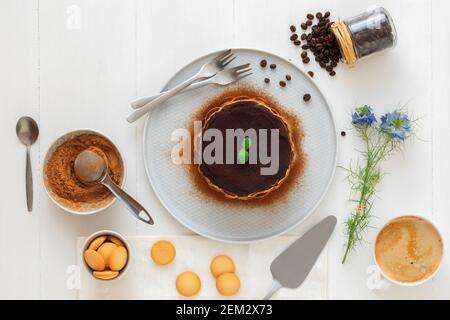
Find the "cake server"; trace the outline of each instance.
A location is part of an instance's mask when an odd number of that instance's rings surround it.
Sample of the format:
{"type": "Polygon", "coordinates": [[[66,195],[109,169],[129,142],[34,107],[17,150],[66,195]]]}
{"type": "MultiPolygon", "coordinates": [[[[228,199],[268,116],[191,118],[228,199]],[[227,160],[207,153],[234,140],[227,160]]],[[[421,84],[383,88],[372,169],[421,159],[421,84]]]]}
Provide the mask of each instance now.
{"type": "Polygon", "coordinates": [[[270,299],[274,293],[283,287],[293,289],[298,288],[305,280],[316,262],[329,239],[336,225],[337,221],[336,217],[331,215],[327,217],[313,227],[281,253],[272,263],[270,268],[274,280],[271,288],[263,299],[270,299]]]}
{"type": "Polygon", "coordinates": [[[36,141],[39,135],[39,128],[35,120],[30,117],[25,116],[19,119],[16,125],[16,133],[19,139],[26,147],[26,192],[27,206],[28,212],[31,212],[33,208],[33,183],[31,163],[30,154],[31,145],[36,141]]]}

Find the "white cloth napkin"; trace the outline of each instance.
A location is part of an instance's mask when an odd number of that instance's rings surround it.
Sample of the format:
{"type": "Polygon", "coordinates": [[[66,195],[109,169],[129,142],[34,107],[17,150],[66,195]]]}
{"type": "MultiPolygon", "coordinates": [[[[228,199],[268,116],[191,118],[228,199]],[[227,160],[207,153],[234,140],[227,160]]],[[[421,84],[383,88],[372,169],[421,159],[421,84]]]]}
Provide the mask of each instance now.
{"type": "MultiPolygon", "coordinates": [[[[272,281],[270,270],[270,265],[274,258],[298,238],[291,236],[284,236],[258,243],[241,245],[221,243],[198,236],[169,236],[165,237],[141,236],[139,237],[127,237],[131,247],[131,256],[129,268],[123,278],[109,282],[95,280],[83,266],[81,252],[85,238],[78,238],[78,260],[81,267],[81,286],[79,293],[79,299],[182,299],[175,288],[175,282],[177,275],[184,271],[195,271],[201,279],[202,284],[201,291],[194,299],[224,299],[215,289],[215,281],[209,269],[210,263],[214,256],[221,254],[229,255],[235,262],[237,274],[241,281],[241,289],[232,299],[261,299],[270,288],[272,281]],[[176,248],[176,258],[169,266],[158,266],[151,260],[150,249],[154,242],[161,239],[171,240],[176,248]]],[[[326,299],[327,293],[327,249],[325,248],[314,267],[303,284],[298,289],[289,289],[283,288],[274,295],[273,299],[326,299]]]]}

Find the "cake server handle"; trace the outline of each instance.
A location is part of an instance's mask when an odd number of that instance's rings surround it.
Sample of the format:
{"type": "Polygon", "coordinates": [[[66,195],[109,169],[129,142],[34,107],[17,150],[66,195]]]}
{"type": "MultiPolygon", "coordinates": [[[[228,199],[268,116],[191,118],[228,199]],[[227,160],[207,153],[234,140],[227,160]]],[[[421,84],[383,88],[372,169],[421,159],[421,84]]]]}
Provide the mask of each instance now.
{"type": "Polygon", "coordinates": [[[282,286],[278,281],[274,279],[272,283],[272,285],[270,289],[267,294],[263,297],[263,300],[269,300],[282,286]]]}

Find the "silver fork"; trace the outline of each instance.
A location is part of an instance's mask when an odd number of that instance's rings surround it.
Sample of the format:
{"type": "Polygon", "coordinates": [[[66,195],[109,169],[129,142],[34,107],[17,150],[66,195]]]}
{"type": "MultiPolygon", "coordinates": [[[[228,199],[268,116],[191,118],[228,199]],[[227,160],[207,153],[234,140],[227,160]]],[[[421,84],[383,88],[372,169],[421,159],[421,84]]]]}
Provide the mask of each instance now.
{"type": "MultiPolygon", "coordinates": [[[[214,84],[222,86],[225,86],[233,83],[252,74],[250,71],[252,70],[250,63],[248,63],[243,65],[237,66],[229,69],[223,70],[219,72],[214,76],[205,80],[197,82],[184,89],[183,92],[187,92],[207,85],[214,84]]],[[[132,102],[130,104],[133,109],[138,109],[142,107],[153,100],[166,93],[166,91],[145,98],[141,98],[132,102]]]]}
{"type": "Polygon", "coordinates": [[[208,63],[202,66],[198,73],[193,76],[185,81],[181,83],[157,98],[148,103],[141,108],[133,112],[127,116],[127,121],[131,123],[137,120],[147,113],[153,108],[157,105],[169,99],[181,91],[195,82],[209,78],[213,76],[223,69],[236,58],[230,49],[219,54],[208,63]]]}

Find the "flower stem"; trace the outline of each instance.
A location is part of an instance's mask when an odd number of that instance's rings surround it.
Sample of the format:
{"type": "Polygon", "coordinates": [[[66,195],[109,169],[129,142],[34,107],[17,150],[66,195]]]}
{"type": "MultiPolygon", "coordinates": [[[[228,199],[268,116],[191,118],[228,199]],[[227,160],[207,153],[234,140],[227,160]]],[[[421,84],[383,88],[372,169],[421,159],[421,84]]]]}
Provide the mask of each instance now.
{"type": "Polygon", "coordinates": [[[379,146],[372,148],[368,142],[368,141],[365,131],[363,137],[366,142],[366,148],[367,156],[366,163],[364,167],[364,173],[360,182],[361,188],[358,204],[353,217],[349,221],[347,233],[348,237],[343,258],[341,262],[343,265],[346,261],[349,253],[354,246],[357,240],[357,234],[362,222],[366,221],[369,216],[369,210],[367,206],[372,195],[373,195],[373,191],[377,182],[376,177],[377,168],[379,163],[386,155],[388,146],[391,141],[386,141],[379,146]]]}

